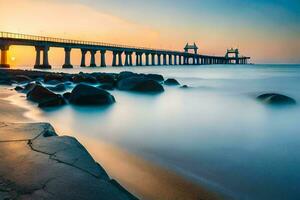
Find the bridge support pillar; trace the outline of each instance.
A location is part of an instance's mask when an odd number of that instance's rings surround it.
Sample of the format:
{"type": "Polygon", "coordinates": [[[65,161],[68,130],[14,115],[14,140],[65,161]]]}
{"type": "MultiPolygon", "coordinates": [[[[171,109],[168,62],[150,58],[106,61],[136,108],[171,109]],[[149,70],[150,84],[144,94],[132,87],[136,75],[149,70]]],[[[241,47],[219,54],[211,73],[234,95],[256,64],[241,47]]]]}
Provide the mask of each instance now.
{"type": "Polygon", "coordinates": [[[158,60],[157,65],[160,66],[161,66],[161,54],[157,54],[157,62],[158,60]]]}
{"type": "Polygon", "coordinates": [[[149,66],[149,53],[147,53],[145,54],[146,58],[146,64],[144,65],[149,66]]]}
{"type": "Polygon", "coordinates": [[[179,55],[179,65],[182,65],[182,57],[183,56],[179,55]]]}
{"type": "Polygon", "coordinates": [[[2,46],[0,47],[1,51],[1,59],[0,68],[9,68],[10,66],[7,62],[7,53],[9,49],[9,47],[7,44],[6,46],[2,46]]]}
{"type": "Polygon", "coordinates": [[[167,65],[167,55],[165,54],[163,54],[163,65],[167,65]]]}
{"type": "Polygon", "coordinates": [[[133,66],[132,56],[132,52],[130,52],[128,56],[129,56],[129,66],[133,66]]]}
{"type": "Polygon", "coordinates": [[[174,65],[177,65],[177,55],[174,55],[174,65]]]}
{"type": "Polygon", "coordinates": [[[105,58],[106,50],[100,50],[101,58],[101,65],[99,66],[103,67],[106,67],[106,62],[105,58]]]}
{"type": "Polygon", "coordinates": [[[119,52],[118,55],[118,66],[121,67],[123,66],[122,57],[122,53],[124,52],[119,52]]]}
{"type": "Polygon", "coordinates": [[[129,66],[129,61],[130,63],[129,58],[129,52],[125,52],[125,62],[124,66],[129,66]]]}
{"type": "Polygon", "coordinates": [[[169,58],[169,65],[173,65],[172,62],[172,55],[170,53],[169,58]]]}
{"type": "Polygon", "coordinates": [[[48,55],[49,47],[47,46],[45,47],[43,47],[43,64],[38,67],[41,69],[51,69],[51,65],[49,65],[48,55]]]}
{"type": "Polygon", "coordinates": [[[94,50],[90,50],[91,58],[90,63],[90,67],[96,67],[95,58],[96,51],[94,50]]]}
{"type": "Polygon", "coordinates": [[[152,60],[151,65],[154,66],[156,65],[155,60],[155,55],[157,54],[153,53],[151,54],[152,60]]]}
{"type": "Polygon", "coordinates": [[[81,49],[82,56],[81,59],[81,65],[79,66],[83,67],[86,67],[86,56],[87,50],[83,49],[81,49]]]}
{"type": "Polygon", "coordinates": [[[35,63],[34,68],[38,68],[36,69],[40,68],[41,63],[40,65],[41,53],[41,48],[39,47],[35,47],[36,53],[36,59],[35,63]]]}
{"type": "Polygon", "coordinates": [[[65,48],[65,62],[63,66],[61,67],[66,68],[73,68],[73,66],[71,64],[71,48],[65,48]]]}
{"type": "Polygon", "coordinates": [[[140,53],[136,52],[135,54],[136,56],[136,60],[135,65],[138,66],[140,65],[140,53]]]}
{"type": "Polygon", "coordinates": [[[116,63],[117,61],[117,52],[113,52],[112,66],[114,67],[118,65],[116,63]]]}

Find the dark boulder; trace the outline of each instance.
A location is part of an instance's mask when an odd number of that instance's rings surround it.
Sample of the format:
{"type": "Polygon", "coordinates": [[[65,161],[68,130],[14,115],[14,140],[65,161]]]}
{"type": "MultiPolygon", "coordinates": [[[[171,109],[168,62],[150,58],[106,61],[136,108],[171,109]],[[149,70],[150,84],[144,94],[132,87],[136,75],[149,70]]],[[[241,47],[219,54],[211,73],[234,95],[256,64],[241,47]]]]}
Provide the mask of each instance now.
{"type": "Polygon", "coordinates": [[[54,80],[62,82],[64,80],[64,76],[62,74],[58,74],[53,73],[45,75],[44,80],[45,84],[46,83],[50,81],[54,80]]]}
{"type": "Polygon", "coordinates": [[[65,103],[65,101],[61,95],[56,94],[52,92],[46,88],[40,85],[35,85],[27,94],[27,99],[37,103],[39,104],[39,107],[50,107],[64,105],[65,103]]]}
{"type": "Polygon", "coordinates": [[[27,92],[31,90],[37,85],[42,85],[40,84],[33,83],[29,83],[24,86],[24,90],[22,91],[27,92]]]}
{"type": "Polygon", "coordinates": [[[75,74],[72,78],[72,81],[75,83],[96,83],[98,82],[96,78],[90,75],[86,75],[86,74],[81,73],[76,75],[75,74]]]}
{"type": "Polygon", "coordinates": [[[266,93],[268,94],[263,94],[257,97],[258,100],[264,103],[271,105],[294,105],[296,104],[296,100],[292,99],[292,98],[281,94],[271,93],[266,93]]]}
{"type": "Polygon", "coordinates": [[[133,77],[126,78],[119,81],[118,80],[117,87],[119,90],[132,91],[140,92],[157,93],[163,92],[164,90],[163,86],[159,83],[158,82],[151,79],[148,79],[144,77],[133,77]]]}
{"type": "Polygon", "coordinates": [[[156,74],[147,74],[143,76],[145,76],[145,77],[159,82],[163,82],[164,81],[164,77],[162,75],[156,74]]]}
{"type": "Polygon", "coordinates": [[[140,76],[137,74],[132,72],[126,71],[122,72],[121,71],[117,77],[117,81],[118,81],[128,78],[140,76]]]}
{"type": "Polygon", "coordinates": [[[15,81],[20,82],[30,82],[33,80],[29,77],[24,75],[16,75],[14,79],[15,81]]]}
{"type": "Polygon", "coordinates": [[[163,83],[166,85],[173,86],[180,85],[180,84],[176,79],[170,78],[168,79],[163,83]]]}
{"type": "Polygon", "coordinates": [[[15,89],[15,91],[23,91],[24,89],[24,88],[20,86],[16,86],[15,89]]]}
{"type": "Polygon", "coordinates": [[[62,92],[66,90],[66,88],[65,84],[61,83],[62,84],[59,84],[55,86],[51,87],[46,87],[52,91],[57,92],[62,92]]]}
{"type": "Polygon", "coordinates": [[[77,105],[107,105],[115,103],[115,99],[111,94],[104,90],[91,86],[83,84],[78,84],[73,90],[69,99],[70,103],[77,105]]]}
{"type": "Polygon", "coordinates": [[[114,74],[110,74],[104,73],[102,74],[96,74],[95,77],[99,83],[106,83],[115,84],[115,76],[114,74]]]}
{"type": "Polygon", "coordinates": [[[179,88],[185,89],[190,88],[186,85],[184,85],[179,88]]]}
{"type": "Polygon", "coordinates": [[[106,84],[103,84],[97,87],[104,90],[114,90],[115,89],[114,85],[109,83],[104,83],[106,84]]]}
{"type": "Polygon", "coordinates": [[[67,92],[63,94],[63,97],[68,100],[69,100],[71,96],[71,92],[67,92]]]}
{"type": "Polygon", "coordinates": [[[51,85],[57,85],[63,83],[60,81],[56,80],[53,80],[45,82],[46,84],[51,85]]]}

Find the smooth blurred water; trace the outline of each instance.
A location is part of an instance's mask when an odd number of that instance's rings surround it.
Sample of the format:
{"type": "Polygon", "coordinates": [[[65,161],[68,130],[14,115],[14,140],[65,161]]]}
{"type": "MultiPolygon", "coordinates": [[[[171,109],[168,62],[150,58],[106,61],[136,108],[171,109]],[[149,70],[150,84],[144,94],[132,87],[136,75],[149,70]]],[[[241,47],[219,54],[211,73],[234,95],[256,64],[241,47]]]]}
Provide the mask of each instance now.
{"type": "Polygon", "coordinates": [[[258,95],[267,92],[276,92],[290,96],[300,102],[300,65],[218,65],[212,66],[150,67],[114,68],[77,68],[69,70],[55,69],[53,70],[74,73],[81,71],[88,72],[98,71],[111,72],[130,71],[146,73],[159,73],[168,78],[176,78],[183,84],[190,85],[190,89],[182,89],[178,87],[165,87],[166,91],[159,95],[144,95],[133,93],[117,91],[112,92],[117,101],[115,105],[105,108],[66,106],[58,110],[46,111],[40,111],[39,117],[49,121],[63,130],[71,127],[73,134],[80,139],[80,135],[102,141],[115,144],[150,161],[173,170],[196,182],[206,185],[224,193],[232,199],[256,199],[260,200],[271,199],[284,199],[289,200],[300,199],[300,106],[281,108],[267,107],[254,99],[258,95]]]}

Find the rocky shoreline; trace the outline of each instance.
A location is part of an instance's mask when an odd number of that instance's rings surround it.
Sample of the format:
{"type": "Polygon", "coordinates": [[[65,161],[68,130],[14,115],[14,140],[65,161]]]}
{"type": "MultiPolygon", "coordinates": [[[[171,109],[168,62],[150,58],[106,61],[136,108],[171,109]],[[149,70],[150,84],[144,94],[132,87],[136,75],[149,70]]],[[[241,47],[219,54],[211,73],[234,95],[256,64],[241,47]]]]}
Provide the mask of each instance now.
{"type": "Polygon", "coordinates": [[[105,171],[91,156],[87,151],[75,138],[67,136],[58,136],[55,132],[51,125],[44,123],[10,123],[0,122],[0,156],[1,160],[0,171],[0,195],[1,199],[53,199],[57,200],[70,199],[85,199],[89,200],[93,199],[128,200],[136,200],[137,198],[128,192],[116,181],[110,178],[105,171]]]}

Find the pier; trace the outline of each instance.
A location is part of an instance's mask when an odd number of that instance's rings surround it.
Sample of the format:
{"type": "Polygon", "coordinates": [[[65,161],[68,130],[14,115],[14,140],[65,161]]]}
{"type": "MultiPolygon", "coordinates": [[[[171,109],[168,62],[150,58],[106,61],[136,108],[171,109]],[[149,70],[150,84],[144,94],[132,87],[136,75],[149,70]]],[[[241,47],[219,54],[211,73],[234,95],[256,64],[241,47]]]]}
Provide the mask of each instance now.
{"type": "Polygon", "coordinates": [[[247,64],[250,58],[251,57],[240,56],[238,49],[229,49],[225,55],[226,56],[215,56],[198,54],[198,48],[196,44],[192,45],[187,44],[182,52],[180,51],[161,49],[155,49],[151,48],[122,45],[99,42],[85,41],[38,36],[15,33],[4,32],[0,32],[1,68],[9,68],[10,66],[7,60],[7,53],[11,45],[26,46],[31,46],[35,47],[36,53],[36,58],[34,68],[39,69],[51,69],[51,65],[48,58],[48,52],[54,47],[59,48],[63,48],[65,52],[65,63],[61,66],[64,68],[73,68],[71,61],[71,51],[74,49],[81,49],[81,60],[80,67],[86,67],[86,54],[89,52],[91,56],[89,67],[107,67],[106,58],[106,52],[111,51],[113,56],[111,66],[115,67],[130,66],[145,66],[168,65],[201,65],[224,64],[247,64]],[[100,66],[96,66],[96,53],[100,51],[100,66]],[[133,54],[135,54],[135,62],[133,62],[133,54]],[[229,56],[234,53],[233,57],[229,56]],[[193,52],[188,51],[193,49],[193,52]],[[125,55],[125,62],[123,58],[125,55]]]}

